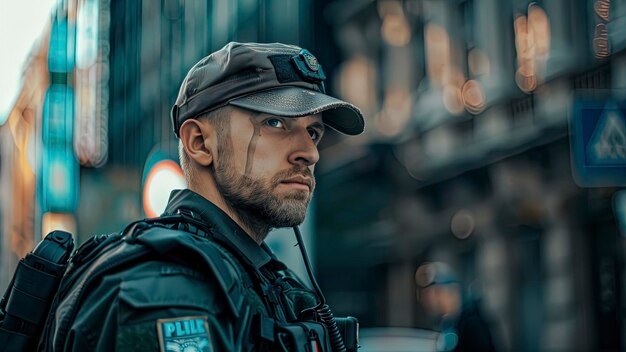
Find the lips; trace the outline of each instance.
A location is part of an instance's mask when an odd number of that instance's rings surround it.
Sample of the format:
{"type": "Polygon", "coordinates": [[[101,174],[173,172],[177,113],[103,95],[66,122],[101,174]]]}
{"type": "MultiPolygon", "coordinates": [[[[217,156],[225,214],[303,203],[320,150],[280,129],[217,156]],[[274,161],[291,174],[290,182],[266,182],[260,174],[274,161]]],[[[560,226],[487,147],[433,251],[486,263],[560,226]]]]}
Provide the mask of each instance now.
{"type": "Polygon", "coordinates": [[[281,183],[295,186],[300,185],[306,186],[309,191],[312,189],[313,185],[313,181],[309,178],[308,178],[301,176],[296,176],[298,177],[293,177],[288,179],[282,180],[281,183]]]}

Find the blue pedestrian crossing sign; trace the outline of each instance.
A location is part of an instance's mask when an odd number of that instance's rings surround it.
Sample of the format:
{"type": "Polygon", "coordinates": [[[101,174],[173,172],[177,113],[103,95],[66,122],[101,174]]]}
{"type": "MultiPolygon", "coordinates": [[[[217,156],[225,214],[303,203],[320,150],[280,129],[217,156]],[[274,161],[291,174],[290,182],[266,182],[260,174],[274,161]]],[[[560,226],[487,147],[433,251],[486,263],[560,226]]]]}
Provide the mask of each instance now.
{"type": "Polygon", "coordinates": [[[579,186],[586,187],[598,187],[626,185],[626,109],[624,105],[609,99],[600,101],[579,101],[575,102],[570,128],[570,137],[572,156],[572,170],[574,179],[579,186]]]}

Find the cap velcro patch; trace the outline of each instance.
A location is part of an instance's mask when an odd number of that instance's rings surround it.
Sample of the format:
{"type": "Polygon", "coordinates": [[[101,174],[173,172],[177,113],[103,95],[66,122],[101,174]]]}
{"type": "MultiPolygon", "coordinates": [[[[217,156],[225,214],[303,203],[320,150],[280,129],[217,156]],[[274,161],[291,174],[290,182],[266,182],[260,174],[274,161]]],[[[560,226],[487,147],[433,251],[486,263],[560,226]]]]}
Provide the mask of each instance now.
{"type": "Polygon", "coordinates": [[[271,55],[267,57],[271,62],[274,67],[276,75],[278,82],[283,83],[298,81],[302,79],[295,70],[290,62],[292,55],[279,54],[277,55],[271,55]]]}
{"type": "Polygon", "coordinates": [[[157,329],[160,351],[185,351],[190,350],[212,352],[213,350],[211,337],[208,325],[208,316],[187,316],[168,319],[161,319],[157,320],[157,329]]]}

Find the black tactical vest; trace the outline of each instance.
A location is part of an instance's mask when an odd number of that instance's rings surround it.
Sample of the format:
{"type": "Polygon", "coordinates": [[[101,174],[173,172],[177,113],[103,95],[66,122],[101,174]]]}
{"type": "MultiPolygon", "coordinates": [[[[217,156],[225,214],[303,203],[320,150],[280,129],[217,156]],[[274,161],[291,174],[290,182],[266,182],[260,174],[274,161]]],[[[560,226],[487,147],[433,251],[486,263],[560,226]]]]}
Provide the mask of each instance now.
{"type": "MultiPolygon", "coordinates": [[[[75,334],[72,330],[78,319],[86,319],[80,311],[103,304],[95,293],[104,285],[115,285],[110,278],[123,277],[125,273],[152,262],[171,263],[175,271],[187,266],[196,275],[210,276],[220,316],[225,316],[233,335],[220,348],[235,351],[331,351],[328,334],[323,324],[306,319],[307,309],[316,304],[315,297],[280,261],[273,262],[258,270],[247,267],[227,245],[213,240],[211,234],[178,215],[133,223],[123,233],[104,236],[95,236],[83,245],[73,257],[53,303],[39,346],[40,351],[61,351],[70,347],[75,334]]],[[[128,342],[115,345],[115,350],[132,349],[131,344],[152,334],[151,328],[135,331],[123,331],[129,335],[128,342]]],[[[125,304],[136,304],[140,309],[142,303],[129,297],[125,304]]],[[[164,263],[160,268],[161,274],[168,267],[164,263]]],[[[92,316],[87,319],[107,319],[104,317],[92,316]]],[[[205,294],[197,291],[198,296],[205,294]]]]}

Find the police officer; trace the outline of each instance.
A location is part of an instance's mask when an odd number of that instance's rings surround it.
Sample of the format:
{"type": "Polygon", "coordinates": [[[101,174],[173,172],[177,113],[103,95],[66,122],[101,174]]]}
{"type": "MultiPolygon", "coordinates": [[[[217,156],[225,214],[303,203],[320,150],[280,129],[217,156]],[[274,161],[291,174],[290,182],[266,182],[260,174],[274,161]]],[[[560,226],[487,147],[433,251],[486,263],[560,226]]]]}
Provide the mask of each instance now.
{"type": "Polygon", "coordinates": [[[437,351],[464,352],[478,351],[487,352],[493,352],[499,350],[495,347],[493,335],[476,299],[463,299],[459,280],[451,267],[441,262],[431,262],[423,264],[417,271],[415,279],[418,287],[418,296],[426,311],[437,318],[440,334],[437,340],[437,351]]]}
{"type": "Polygon", "coordinates": [[[325,74],[319,62],[309,51],[292,45],[232,42],[193,65],[182,84],[171,115],[174,131],[179,140],[180,160],[189,188],[173,191],[162,219],[135,223],[120,234],[122,245],[96,245],[101,249],[79,251],[77,262],[90,261],[64,292],[57,303],[41,348],[52,350],[90,351],[132,350],[137,351],[231,351],[330,350],[332,335],[324,324],[316,324],[322,313],[312,309],[321,299],[276,258],[263,241],[272,228],[294,227],[302,223],[315,188],[314,166],[319,160],[318,144],[329,127],[350,136],[364,131],[364,118],[355,106],[326,95],[324,87],[325,74]]]}

